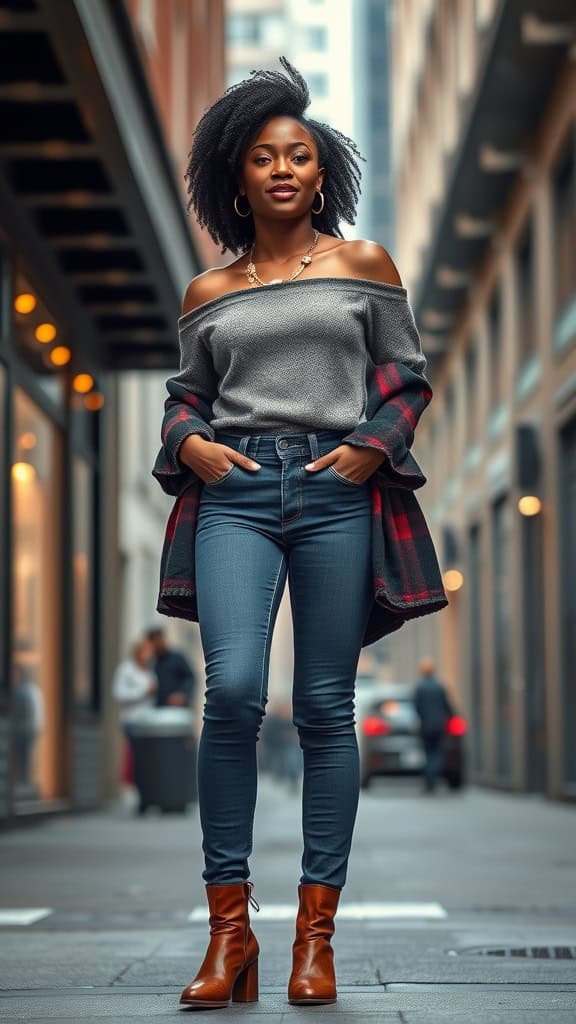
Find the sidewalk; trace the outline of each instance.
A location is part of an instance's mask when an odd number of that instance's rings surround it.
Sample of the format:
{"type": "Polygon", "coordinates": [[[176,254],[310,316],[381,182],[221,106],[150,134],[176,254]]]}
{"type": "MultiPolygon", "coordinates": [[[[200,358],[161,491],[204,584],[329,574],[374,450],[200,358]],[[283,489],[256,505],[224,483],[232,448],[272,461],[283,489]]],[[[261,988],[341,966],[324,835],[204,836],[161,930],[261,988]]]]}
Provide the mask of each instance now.
{"type": "MultiPolygon", "coordinates": [[[[414,783],[384,784],[362,798],[348,883],[343,895],[334,943],[339,991],[337,1005],[311,1008],[291,1007],[286,1000],[300,853],[299,799],[261,781],[252,871],[261,912],[252,916],[261,947],[260,1002],[208,1013],[212,1023],[235,1019],[276,1024],[319,1014],[323,1022],[363,1021],[438,1022],[573,1024],[576,1019],[576,960],[566,958],[573,947],[576,958],[576,814],[571,807],[523,797],[477,791],[423,798],[414,783]],[[514,948],[528,950],[528,956],[509,955],[514,948]],[[485,948],[508,951],[508,955],[487,954],[485,948]]],[[[125,1021],[133,1017],[173,1019],[180,1013],[177,998],[203,957],[207,934],[197,814],[132,819],[119,806],[107,812],[57,820],[0,836],[0,923],[2,907],[45,910],[45,915],[29,925],[0,927],[0,1021],[125,1021]]]]}

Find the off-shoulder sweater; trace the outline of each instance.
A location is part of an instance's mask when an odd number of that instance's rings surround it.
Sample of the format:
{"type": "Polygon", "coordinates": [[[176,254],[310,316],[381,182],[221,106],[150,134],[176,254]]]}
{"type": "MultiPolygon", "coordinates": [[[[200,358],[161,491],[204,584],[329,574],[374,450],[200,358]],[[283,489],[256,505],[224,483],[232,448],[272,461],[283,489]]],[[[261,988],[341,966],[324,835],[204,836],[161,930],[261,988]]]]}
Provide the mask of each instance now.
{"type": "Polygon", "coordinates": [[[375,366],[397,360],[421,375],[427,365],[405,288],[358,278],[317,277],[254,288],[239,289],[204,303],[179,317],[180,371],[172,380],[211,406],[212,413],[208,425],[182,422],[178,448],[187,435],[197,432],[214,441],[215,432],[248,433],[308,432],[320,430],[351,431],[366,417],[369,380],[375,366]]]}

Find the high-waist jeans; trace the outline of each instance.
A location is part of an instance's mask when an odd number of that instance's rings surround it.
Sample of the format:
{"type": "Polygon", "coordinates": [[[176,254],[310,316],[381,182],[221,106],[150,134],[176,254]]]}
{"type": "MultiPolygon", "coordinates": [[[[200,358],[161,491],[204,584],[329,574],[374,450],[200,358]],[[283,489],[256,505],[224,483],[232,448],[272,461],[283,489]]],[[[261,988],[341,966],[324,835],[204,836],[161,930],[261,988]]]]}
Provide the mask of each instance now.
{"type": "Polygon", "coordinates": [[[195,562],[199,625],[206,669],[206,695],[198,758],[199,804],[205,861],[204,880],[207,884],[242,882],[248,878],[257,787],[256,743],[267,701],[270,645],[279,604],[288,578],[294,637],[293,716],[304,757],[302,882],[344,887],[359,794],[359,764],[354,722],[354,683],[363,636],[372,604],[370,480],[357,484],[330,467],[312,473],[303,466],[336,448],[345,433],[321,431],[314,433],[264,435],[217,433],[215,438],[261,464],[261,470],[249,470],[235,464],[220,479],[202,486],[196,534],[195,562]]]}

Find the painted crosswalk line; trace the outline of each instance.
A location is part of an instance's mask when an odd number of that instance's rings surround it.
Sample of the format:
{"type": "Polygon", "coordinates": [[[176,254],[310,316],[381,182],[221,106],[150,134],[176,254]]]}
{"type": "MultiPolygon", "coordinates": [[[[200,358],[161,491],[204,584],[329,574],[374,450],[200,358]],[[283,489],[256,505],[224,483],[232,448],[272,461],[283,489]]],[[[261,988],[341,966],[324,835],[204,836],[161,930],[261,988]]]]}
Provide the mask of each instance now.
{"type": "Polygon", "coordinates": [[[18,925],[25,926],[33,924],[45,918],[53,913],[52,908],[16,908],[12,909],[0,908],[0,926],[11,926],[18,925]]]}
{"type": "MultiPolygon", "coordinates": [[[[354,903],[350,902],[341,904],[338,911],[338,918],[356,920],[413,919],[443,919],[447,917],[447,911],[438,902],[414,903],[354,903]]],[[[293,919],[297,909],[295,904],[269,904],[261,903],[257,916],[257,920],[272,920],[277,921],[293,919]]],[[[208,919],[209,913],[207,906],[198,906],[193,909],[189,916],[188,921],[204,921],[208,919]]]]}

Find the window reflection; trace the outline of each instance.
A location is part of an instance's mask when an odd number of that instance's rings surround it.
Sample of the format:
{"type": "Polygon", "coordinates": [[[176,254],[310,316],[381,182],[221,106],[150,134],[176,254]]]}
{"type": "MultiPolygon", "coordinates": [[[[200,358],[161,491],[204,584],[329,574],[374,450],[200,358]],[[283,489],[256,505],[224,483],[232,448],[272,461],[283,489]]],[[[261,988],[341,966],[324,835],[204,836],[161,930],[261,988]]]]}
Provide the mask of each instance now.
{"type": "Polygon", "coordinates": [[[76,703],[88,707],[92,707],[92,639],[93,605],[92,597],[93,563],[91,541],[93,534],[93,501],[92,478],[90,467],[80,458],[75,458],[73,467],[74,507],[73,591],[74,599],[74,690],[76,703]]]}
{"type": "MultiPolygon", "coordinates": [[[[0,363],[0,534],[4,540],[4,556],[6,556],[6,525],[4,520],[5,508],[5,494],[6,472],[5,461],[7,453],[5,449],[6,399],[6,374],[4,366],[0,363]]],[[[5,618],[1,610],[8,597],[7,591],[8,581],[0,578],[0,694],[6,692],[8,681],[5,676],[5,668],[6,662],[5,653],[6,649],[5,618]]]]}
{"type": "Polygon", "coordinates": [[[62,750],[60,717],[61,613],[60,586],[61,536],[61,446],[58,431],[21,389],[16,388],[14,394],[14,444],[12,468],[13,586],[12,664],[13,690],[13,747],[15,763],[16,800],[47,799],[60,795],[60,774],[62,766],[62,750]]]}

